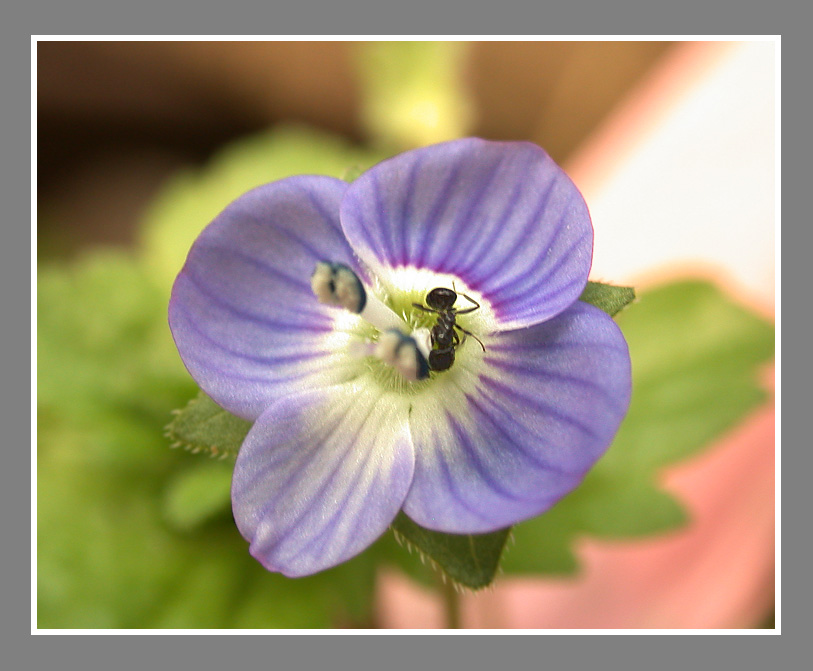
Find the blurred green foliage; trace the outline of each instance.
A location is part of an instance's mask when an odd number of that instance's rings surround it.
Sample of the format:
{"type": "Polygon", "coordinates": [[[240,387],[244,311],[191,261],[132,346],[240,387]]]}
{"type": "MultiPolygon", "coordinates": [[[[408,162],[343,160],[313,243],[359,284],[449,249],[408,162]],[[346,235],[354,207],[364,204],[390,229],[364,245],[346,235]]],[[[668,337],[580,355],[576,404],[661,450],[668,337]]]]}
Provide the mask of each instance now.
{"type": "Polygon", "coordinates": [[[375,144],[391,148],[396,152],[415,147],[423,146],[468,135],[475,119],[475,108],[465,84],[464,70],[465,58],[469,45],[464,42],[364,42],[357,45],[355,62],[361,82],[363,123],[375,144]]]}

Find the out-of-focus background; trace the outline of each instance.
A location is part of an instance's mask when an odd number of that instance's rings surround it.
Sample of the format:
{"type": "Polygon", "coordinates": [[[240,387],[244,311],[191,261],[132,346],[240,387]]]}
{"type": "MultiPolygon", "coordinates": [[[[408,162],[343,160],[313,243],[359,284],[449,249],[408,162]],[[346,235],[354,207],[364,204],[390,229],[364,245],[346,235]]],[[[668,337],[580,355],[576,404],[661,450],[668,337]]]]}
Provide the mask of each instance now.
{"type": "MultiPolygon", "coordinates": [[[[131,241],[142,210],[167,176],[180,166],[203,162],[227,142],[283,122],[300,122],[341,135],[355,142],[367,142],[362,115],[362,86],[358,72],[358,44],[344,42],[40,42],[37,49],[38,167],[41,239],[60,241],[48,250],[57,253],[92,242],[125,244],[131,241]]],[[[469,133],[492,139],[529,139],[542,145],[559,163],[565,162],[610,112],[673,45],[668,42],[483,42],[472,44],[461,57],[461,72],[475,108],[469,133]]]]}
{"type": "MultiPolygon", "coordinates": [[[[593,279],[655,288],[683,278],[710,282],[729,308],[771,327],[774,299],[774,43],[638,42],[479,42],[392,48],[349,42],[40,42],[36,49],[39,302],[38,588],[40,627],[442,627],[440,603],[425,586],[392,567],[334,573],[297,583],[258,574],[215,491],[228,486],[227,466],[166,447],[162,432],[170,413],[195,394],[172,349],[163,316],[168,280],[179,268],[189,244],[158,251],[177,200],[211,197],[217,213],[219,188],[237,177],[226,165],[249,160],[251,138],[272,134],[268,146],[296,166],[306,152],[342,152],[361,165],[401,148],[461,134],[538,143],[568,170],[590,205],[597,234],[593,279]],[[123,495],[117,485],[138,480],[138,493],[123,495]],[[355,597],[337,585],[352,574],[355,597]]],[[[773,626],[773,412],[764,395],[743,400],[742,410],[731,410],[702,451],[687,447],[680,463],[652,470],[652,477],[689,511],[689,522],[644,538],[643,531],[595,539],[582,519],[573,539],[579,572],[508,569],[492,592],[464,597],[463,625],[494,628],[725,628],[773,626]]],[[[769,355],[751,353],[746,357],[770,389],[769,355]]],[[[765,338],[765,331],[749,323],[743,343],[765,338]]],[[[724,356],[711,347],[712,362],[724,356]]]]}

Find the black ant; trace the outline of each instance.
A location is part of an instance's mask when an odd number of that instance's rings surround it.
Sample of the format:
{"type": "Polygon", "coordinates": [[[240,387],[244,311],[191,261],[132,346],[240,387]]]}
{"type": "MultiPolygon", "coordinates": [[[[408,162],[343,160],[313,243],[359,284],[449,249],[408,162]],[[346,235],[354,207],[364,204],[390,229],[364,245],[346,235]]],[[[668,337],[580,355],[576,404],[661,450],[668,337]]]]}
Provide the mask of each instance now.
{"type": "Polygon", "coordinates": [[[459,295],[472,303],[474,307],[458,310],[453,307],[458,297],[457,291],[448,288],[438,287],[430,291],[425,298],[426,306],[413,302],[413,306],[423,311],[438,314],[437,321],[431,330],[431,341],[433,348],[429,353],[428,362],[431,371],[444,371],[450,369],[455,359],[455,351],[461,340],[455,329],[473,337],[485,351],[485,347],[478,337],[456,323],[456,315],[467,314],[475,311],[481,307],[474,299],[462,293],[459,295]]]}

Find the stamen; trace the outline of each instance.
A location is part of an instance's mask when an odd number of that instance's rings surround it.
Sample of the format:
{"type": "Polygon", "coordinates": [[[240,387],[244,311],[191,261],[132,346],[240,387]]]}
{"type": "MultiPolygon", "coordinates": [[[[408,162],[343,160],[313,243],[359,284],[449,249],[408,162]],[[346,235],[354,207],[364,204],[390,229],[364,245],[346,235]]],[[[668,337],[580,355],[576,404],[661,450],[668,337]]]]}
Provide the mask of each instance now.
{"type": "Polygon", "coordinates": [[[385,331],[391,329],[404,328],[404,321],[393,311],[371,292],[367,294],[367,301],[360,315],[363,319],[370,323],[380,331],[385,331]]]}
{"type": "Polygon", "coordinates": [[[366,303],[366,292],[363,285],[355,273],[345,265],[338,263],[318,262],[311,278],[311,286],[320,303],[342,307],[354,313],[361,313],[366,303]]]}
{"type": "Polygon", "coordinates": [[[321,303],[345,308],[349,311],[360,315],[363,319],[382,331],[401,327],[405,324],[402,319],[371,292],[367,291],[358,276],[347,266],[340,263],[318,262],[311,278],[311,286],[314,293],[321,303]]]}
{"type": "Polygon", "coordinates": [[[426,358],[422,353],[416,340],[397,329],[391,329],[381,334],[375,350],[375,356],[397,370],[408,380],[415,381],[429,378],[429,366],[426,358]]]}

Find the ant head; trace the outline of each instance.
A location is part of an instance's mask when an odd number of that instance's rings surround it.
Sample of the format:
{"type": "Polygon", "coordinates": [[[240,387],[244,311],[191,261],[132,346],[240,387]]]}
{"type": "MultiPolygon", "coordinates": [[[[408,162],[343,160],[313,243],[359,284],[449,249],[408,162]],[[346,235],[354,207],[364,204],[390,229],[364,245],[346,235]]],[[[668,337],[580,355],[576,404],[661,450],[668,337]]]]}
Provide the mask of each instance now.
{"type": "Polygon", "coordinates": [[[430,291],[427,295],[425,300],[428,307],[438,310],[447,310],[452,308],[457,299],[457,293],[452,289],[439,287],[430,291]]]}

